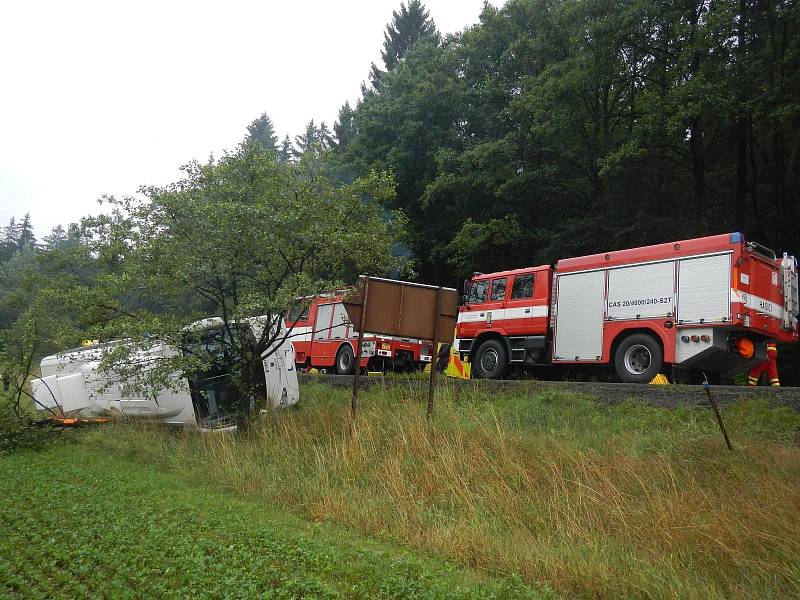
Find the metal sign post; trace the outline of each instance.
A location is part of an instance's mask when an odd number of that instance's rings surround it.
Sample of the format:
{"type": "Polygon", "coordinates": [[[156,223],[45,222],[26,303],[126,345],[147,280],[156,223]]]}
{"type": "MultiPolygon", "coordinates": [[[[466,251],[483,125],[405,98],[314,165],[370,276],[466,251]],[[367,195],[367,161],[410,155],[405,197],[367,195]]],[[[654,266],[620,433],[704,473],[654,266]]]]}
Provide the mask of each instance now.
{"type": "Polygon", "coordinates": [[[706,374],[703,372],[704,380],[703,386],[716,417],[720,429],[728,450],[733,452],[733,448],[730,441],[723,421],[716,403],[713,398],[708,380],[706,374]]]}
{"type": "Polygon", "coordinates": [[[433,401],[436,382],[436,368],[438,356],[438,342],[452,342],[457,313],[457,293],[455,289],[380,278],[361,276],[358,290],[344,298],[342,303],[352,324],[358,331],[357,370],[353,378],[353,390],[351,406],[350,429],[354,433],[363,335],[365,331],[372,335],[396,336],[422,340],[433,340],[427,414],[430,419],[433,413],[433,401]],[[368,305],[368,289],[372,300],[368,305]]]}
{"type": "Polygon", "coordinates": [[[361,305],[361,318],[358,327],[357,348],[354,369],[349,428],[350,435],[355,434],[355,423],[357,408],[357,400],[359,387],[360,367],[362,355],[362,345],[364,330],[364,321],[363,317],[366,313],[368,295],[369,277],[362,277],[363,285],[363,295],[361,305]]]}
{"type": "Polygon", "coordinates": [[[442,310],[442,289],[440,286],[437,291],[436,311],[434,317],[433,334],[433,341],[431,353],[431,370],[429,384],[427,410],[427,419],[430,420],[433,414],[434,400],[434,395],[438,362],[438,343],[440,335],[440,318],[442,310]]]}

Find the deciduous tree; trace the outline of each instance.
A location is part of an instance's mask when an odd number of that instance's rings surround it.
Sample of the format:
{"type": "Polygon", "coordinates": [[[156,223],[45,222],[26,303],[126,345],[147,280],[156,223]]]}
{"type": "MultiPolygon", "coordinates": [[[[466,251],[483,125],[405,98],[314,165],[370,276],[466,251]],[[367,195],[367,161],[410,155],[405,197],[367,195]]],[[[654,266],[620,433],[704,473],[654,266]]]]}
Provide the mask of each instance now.
{"type": "Polygon", "coordinates": [[[183,327],[198,318],[215,315],[222,319],[225,370],[240,393],[240,415],[246,417],[263,376],[262,359],[270,353],[275,341],[289,334],[279,328],[284,309],[295,299],[340,285],[348,272],[384,273],[403,262],[392,255],[392,248],[402,233],[404,219],[399,213],[388,221],[380,205],[392,198],[395,188],[391,176],[372,172],[348,185],[336,186],[321,175],[312,155],[293,165],[279,163],[272,154],[253,144],[243,144],[237,151],[205,164],[194,162],[184,167],[184,179],[164,187],[148,186],[141,190],[146,199],[109,200],[113,215],[97,219],[87,231],[100,253],[119,267],[107,280],[115,285],[104,286],[95,296],[77,288],[71,297],[80,296],[87,312],[104,304],[122,310],[112,322],[98,323],[95,331],[105,337],[125,337],[132,342],[111,349],[104,361],[106,371],[126,380],[130,389],[151,390],[174,384],[176,374],[182,376],[207,367],[210,357],[181,353],[162,358],[151,368],[143,369],[131,359],[156,339],[181,349],[186,332],[183,327]],[[253,336],[239,334],[239,325],[252,316],[261,316],[264,327],[253,336]],[[119,304],[120,296],[139,298],[132,306],[119,304]]]}

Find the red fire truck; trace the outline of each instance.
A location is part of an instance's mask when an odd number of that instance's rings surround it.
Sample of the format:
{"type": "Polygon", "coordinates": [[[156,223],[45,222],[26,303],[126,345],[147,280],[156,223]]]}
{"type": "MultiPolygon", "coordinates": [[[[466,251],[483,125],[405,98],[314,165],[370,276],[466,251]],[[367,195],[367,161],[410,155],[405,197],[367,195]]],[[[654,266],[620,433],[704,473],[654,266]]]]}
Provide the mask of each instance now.
{"type": "MultiPolygon", "coordinates": [[[[358,332],[353,330],[342,303],[344,291],[300,299],[291,306],[286,317],[286,325],[293,328],[290,335],[294,346],[298,368],[316,368],[325,372],[330,370],[341,375],[353,373],[354,367],[358,332]]],[[[423,369],[432,359],[432,343],[418,340],[366,333],[363,334],[361,367],[373,371],[390,369],[407,371],[423,369]]]]}
{"type": "Polygon", "coordinates": [[[648,382],[667,365],[720,374],[734,374],[766,359],[766,342],[798,342],[798,274],[796,258],[785,253],[782,257],[757,243],[747,242],[741,233],[726,234],[560,260],[555,264],[486,274],[476,273],[465,285],[465,302],[459,312],[455,342],[460,359],[471,361],[472,377],[501,379],[512,366],[611,364],[624,382],[648,382]]]}

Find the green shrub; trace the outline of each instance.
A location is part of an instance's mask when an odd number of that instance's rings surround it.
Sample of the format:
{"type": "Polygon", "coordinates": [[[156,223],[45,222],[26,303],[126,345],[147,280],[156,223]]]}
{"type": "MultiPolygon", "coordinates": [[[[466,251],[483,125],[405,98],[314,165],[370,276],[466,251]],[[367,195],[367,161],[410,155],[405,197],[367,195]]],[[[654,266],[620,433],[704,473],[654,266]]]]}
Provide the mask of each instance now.
{"type": "Polygon", "coordinates": [[[37,426],[34,422],[32,416],[23,409],[16,407],[14,399],[7,394],[0,392],[0,455],[22,448],[40,449],[54,438],[54,432],[48,428],[37,426]]]}

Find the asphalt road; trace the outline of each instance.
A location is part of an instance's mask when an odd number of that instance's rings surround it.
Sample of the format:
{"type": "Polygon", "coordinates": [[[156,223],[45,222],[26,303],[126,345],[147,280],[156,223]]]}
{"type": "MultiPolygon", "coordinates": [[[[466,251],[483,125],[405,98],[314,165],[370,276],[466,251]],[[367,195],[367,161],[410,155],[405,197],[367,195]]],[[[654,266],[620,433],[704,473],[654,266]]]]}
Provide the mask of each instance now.
{"type": "MultiPolygon", "coordinates": [[[[707,405],[708,401],[703,387],[699,385],[652,385],[617,383],[519,380],[467,380],[448,378],[441,376],[437,378],[437,386],[450,386],[459,389],[471,389],[491,391],[514,390],[522,389],[534,393],[546,391],[568,391],[588,396],[602,403],[611,404],[629,400],[667,408],[674,408],[680,405],[707,405]]],[[[749,398],[763,398],[773,406],[787,406],[800,411],[800,387],[752,387],[719,385],[710,387],[714,398],[720,404],[727,404],[749,398]]],[[[376,376],[359,377],[360,388],[403,386],[412,386],[427,390],[428,378],[403,378],[376,376]]],[[[337,387],[352,387],[352,376],[299,374],[300,384],[316,382],[337,387]]]]}

